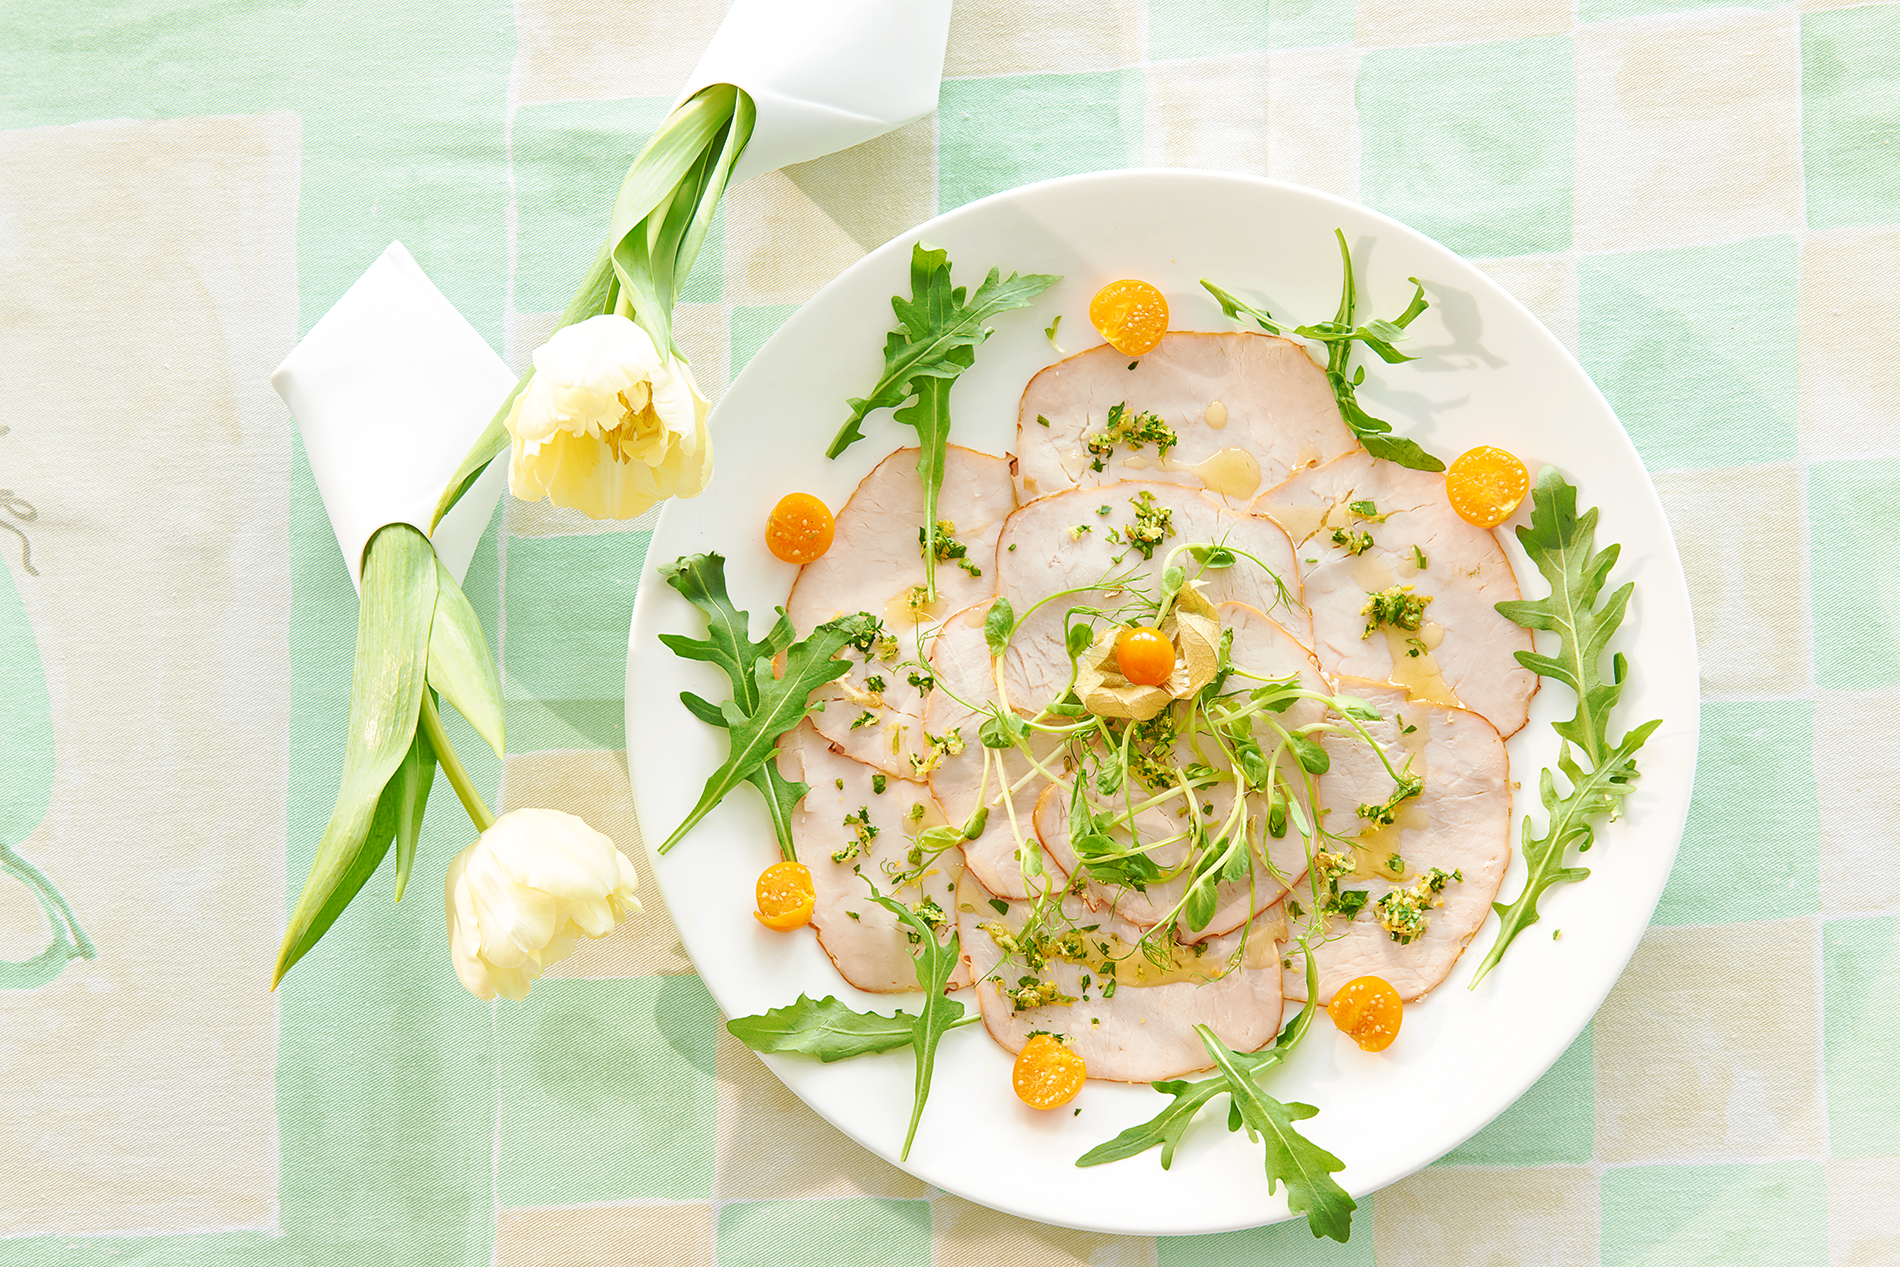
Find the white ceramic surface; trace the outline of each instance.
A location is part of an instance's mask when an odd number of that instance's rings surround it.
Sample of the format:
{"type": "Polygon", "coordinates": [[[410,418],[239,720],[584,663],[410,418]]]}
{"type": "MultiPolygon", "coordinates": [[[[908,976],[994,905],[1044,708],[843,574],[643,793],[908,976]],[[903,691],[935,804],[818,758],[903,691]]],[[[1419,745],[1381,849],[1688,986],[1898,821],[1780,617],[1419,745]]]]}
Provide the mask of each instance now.
{"type": "MultiPolygon", "coordinates": [[[[843,983],[811,936],[770,934],[752,918],[754,877],[777,856],[767,818],[751,789],[740,788],[665,859],[651,852],[685,814],[725,751],[725,735],[694,720],[677,700],[682,688],[723,700],[730,688],[715,669],[674,658],[653,635],[669,630],[701,635],[704,621],[652,569],[687,552],[724,553],[731,595],[761,635],[796,573],[763,549],[763,516],[783,493],[804,489],[840,507],[862,476],[914,434],[877,412],[861,442],[833,463],[822,452],[845,415],[844,398],[865,393],[878,376],[893,294],[906,293],[911,242],[948,247],[958,283],[975,287],[990,267],[1065,276],[1028,309],[1004,315],[953,393],[956,442],[1001,454],[1011,446],[1018,398],[1029,376],[1058,357],[1042,330],[1061,313],[1060,345],[1075,352],[1098,341],[1085,316],[1089,296],[1116,277],[1149,278],[1169,297],[1173,329],[1233,330],[1198,282],[1202,276],[1295,321],[1331,318],[1340,294],[1335,225],[1346,231],[1360,279],[1360,319],[1397,314],[1421,278],[1433,306],[1411,326],[1410,364],[1369,363],[1361,403],[1445,459],[1481,442],[1511,448],[1535,470],[1553,462],[1601,512],[1598,541],[1623,544],[1612,583],[1637,582],[1630,616],[1613,644],[1632,664],[1617,726],[1663,717],[1640,757],[1639,788],[1585,859],[1595,874],[1545,896],[1542,917],[1475,992],[1466,988],[1498,925],[1492,917],[1444,986],[1407,1010],[1402,1038],[1383,1055],[1363,1054],[1320,1017],[1300,1051],[1267,1081],[1270,1094],[1320,1108],[1300,1129],[1348,1163],[1338,1182],[1360,1197],[1429,1164],[1499,1115],[1561,1055],[1595,1013],[1642,936],[1674,859],[1690,800],[1698,728],[1698,675],[1687,588],[1665,515],[1634,448],[1602,397],[1557,339],[1484,274],[1436,243],[1374,212],[1301,187],[1229,174],[1150,169],[1073,177],[1010,191],[948,213],[863,258],[813,297],[748,363],[715,411],[716,475],[700,499],[669,504],[655,532],[633,617],[627,695],[629,766],[650,866],[703,980],[727,1017],[789,1004],[801,991],[887,1012],[903,997],[863,995],[843,983]]],[[[1113,1234],[1188,1234],[1232,1229],[1286,1218],[1285,1190],[1268,1195],[1259,1145],[1224,1129],[1224,1108],[1206,1110],[1165,1173],[1155,1151],[1105,1168],[1077,1169],[1074,1159],[1167,1103],[1148,1087],[1090,1083],[1071,1112],[1035,1113],[1009,1091],[1010,1057],[976,1025],[950,1034],[940,1049],[933,1090],[906,1169],[927,1182],[1000,1211],[1113,1234]]],[[[853,1139],[894,1162],[908,1121],[913,1060],[905,1051],[826,1065],[803,1057],[763,1057],[793,1091],[853,1139]]],[[[1560,685],[1539,692],[1528,725],[1510,744],[1518,821],[1535,811],[1538,771],[1557,754],[1551,722],[1570,715],[1574,700],[1560,685]]],[[[1547,591],[1507,530],[1500,530],[1528,596],[1547,591]]],[[[1525,879],[1521,856],[1508,873],[1500,897],[1515,898],[1525,879]]]]}

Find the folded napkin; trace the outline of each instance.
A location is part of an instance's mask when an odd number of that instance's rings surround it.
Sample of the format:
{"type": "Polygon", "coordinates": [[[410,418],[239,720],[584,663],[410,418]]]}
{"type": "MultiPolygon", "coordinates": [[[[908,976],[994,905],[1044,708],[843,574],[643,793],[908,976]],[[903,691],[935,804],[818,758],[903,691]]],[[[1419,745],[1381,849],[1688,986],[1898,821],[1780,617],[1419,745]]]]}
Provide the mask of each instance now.
{"type": "MultiPolygon", "coordinates": [[[[515,383],[515,376],[397,241],[344,293],[272,374],[271,383],[290,408],[353,582],[360,588],[361,561],[369,539],[380,527],[400,521],[425,532],[444,487],[515,383]]],[[[494,462],[430,535],[442,562],[460,581],[505,485],[506,462],[494,462]]]]}
{"type": "Polygon", "coordinates": [[[680,95],[681,102],[708,84],[730,83],[748,92],[758,111],[753,133],[733,172],[733,183],[856,145],[929,114],[937,105],[951,11],[951,0],[735,0],[680,95]]]}

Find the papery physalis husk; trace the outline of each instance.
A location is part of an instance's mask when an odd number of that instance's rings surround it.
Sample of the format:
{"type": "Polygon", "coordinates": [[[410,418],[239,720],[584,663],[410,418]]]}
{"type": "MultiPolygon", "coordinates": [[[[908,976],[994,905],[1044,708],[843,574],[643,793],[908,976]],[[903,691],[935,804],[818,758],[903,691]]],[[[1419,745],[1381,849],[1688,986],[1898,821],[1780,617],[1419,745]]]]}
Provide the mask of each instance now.
{"type": "Polygon", "coordinates": [[[1183,585],[1159,629],[1175,648],[1175,664],[1166,684],[1155,686],[1130,683],[1117,668],[1115,630],[1106,631],[1079,659],[1075,689],[1085,707],[1098,716],[1144,721],[1154,717],[1173,700],[1191,695],[1211,680],[1217,670],[1220,623],[1214,607],[1191,585],[1183,585]]]}

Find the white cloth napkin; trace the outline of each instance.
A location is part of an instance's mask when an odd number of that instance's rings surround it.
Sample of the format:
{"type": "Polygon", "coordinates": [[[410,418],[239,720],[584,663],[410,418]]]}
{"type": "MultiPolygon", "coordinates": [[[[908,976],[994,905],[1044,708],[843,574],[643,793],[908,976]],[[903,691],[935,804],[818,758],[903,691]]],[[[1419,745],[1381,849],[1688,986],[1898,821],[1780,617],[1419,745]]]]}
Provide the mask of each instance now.
{"type": "MultiPolygon", "coordinates": [[[[360,588],[361,561],[369,539],[381,526],[403,521],[425,532],[445,486],[516,380],[491,347],[427,277],[400,242],[394,242],[326,313],[270,377],[300,427],[307,457],[353,581],[360,588]]],[[[495,461],[431,535],[438,557],[460,581],[505,485],[507,463],[495,461]]]]}
{"type": "Polygon", "coordinates": [[[680,102],[708,84],[731,83],[747,91],[758,109],[753,135],[734,170],[733,183],[792,164],[807,161],[873,138],[926,115],[936,108],[948,36],[952,0],[735,0],[682,91],[680,102]]]}

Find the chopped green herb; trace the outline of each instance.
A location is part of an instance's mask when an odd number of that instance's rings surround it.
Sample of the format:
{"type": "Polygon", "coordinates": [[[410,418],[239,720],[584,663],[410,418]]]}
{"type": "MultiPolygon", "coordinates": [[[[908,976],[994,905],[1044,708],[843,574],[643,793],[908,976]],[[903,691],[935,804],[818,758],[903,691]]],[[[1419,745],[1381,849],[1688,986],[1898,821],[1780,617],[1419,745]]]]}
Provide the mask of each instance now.
{"type": "Polygon", "coordinates": [[[1348,554],[1354,556],[1361,555],[1374,544],[1371,534],[1365,531],[1336,528],[1331,535],[1332,543],[1345,549],[1348,554]]]}
{"type": "Polygon", "coordinates": [[[882,773],[875,773],[872,777],[872,789],[874,794],[882,794],[886,791],[887,785],[887,776],[882,773]]]}
{"type": "Polygon", "coordinates": [[[1091,469],[1097,472],[1104,470],[1107,462],[1113,459],[1117,445],[1123,445],[1134,451],[1140,451],[1147,444],[1154,443],[1163,459],[1178,442],[1177,434],[1157,415],[1146,412],[1128,414],[1125,401],[1110,407],[1103,431],[1086,439],[1084,446],[1092,458],[1091,469]]]}
{"type": "Polygon", "coordinates": [[[1360,613],[1368,618],[1362,637],[1367,638],[1381,625],[1389,625],[1408,632],[1416,632],[1422,627],[1424,610],[1433,600],[1433,596],[1414,594],[1412,584],[1399,584],[1369,595],[1360,613]]]}
{"type": "Polygon", "coordinates": [[[1125,543],[1139,551],[1145,559],[1152,559],[1155,550],[1174,532],[1171,509],[1159,506],[1151,492],[1143,490],[1129,501],[1134,510],[1134,522],[1123,530],[1125,543]]]}
{"type": "Polygon", "coordinates": [[[1391,511],[1384,514],[1379,513],[1375,502],[1371,500],[1360,500],[1348,502],[1348,509],[1356,516],[1364,520],[1375,523],[1382,523],[1389,518],[1391,511]]]}

